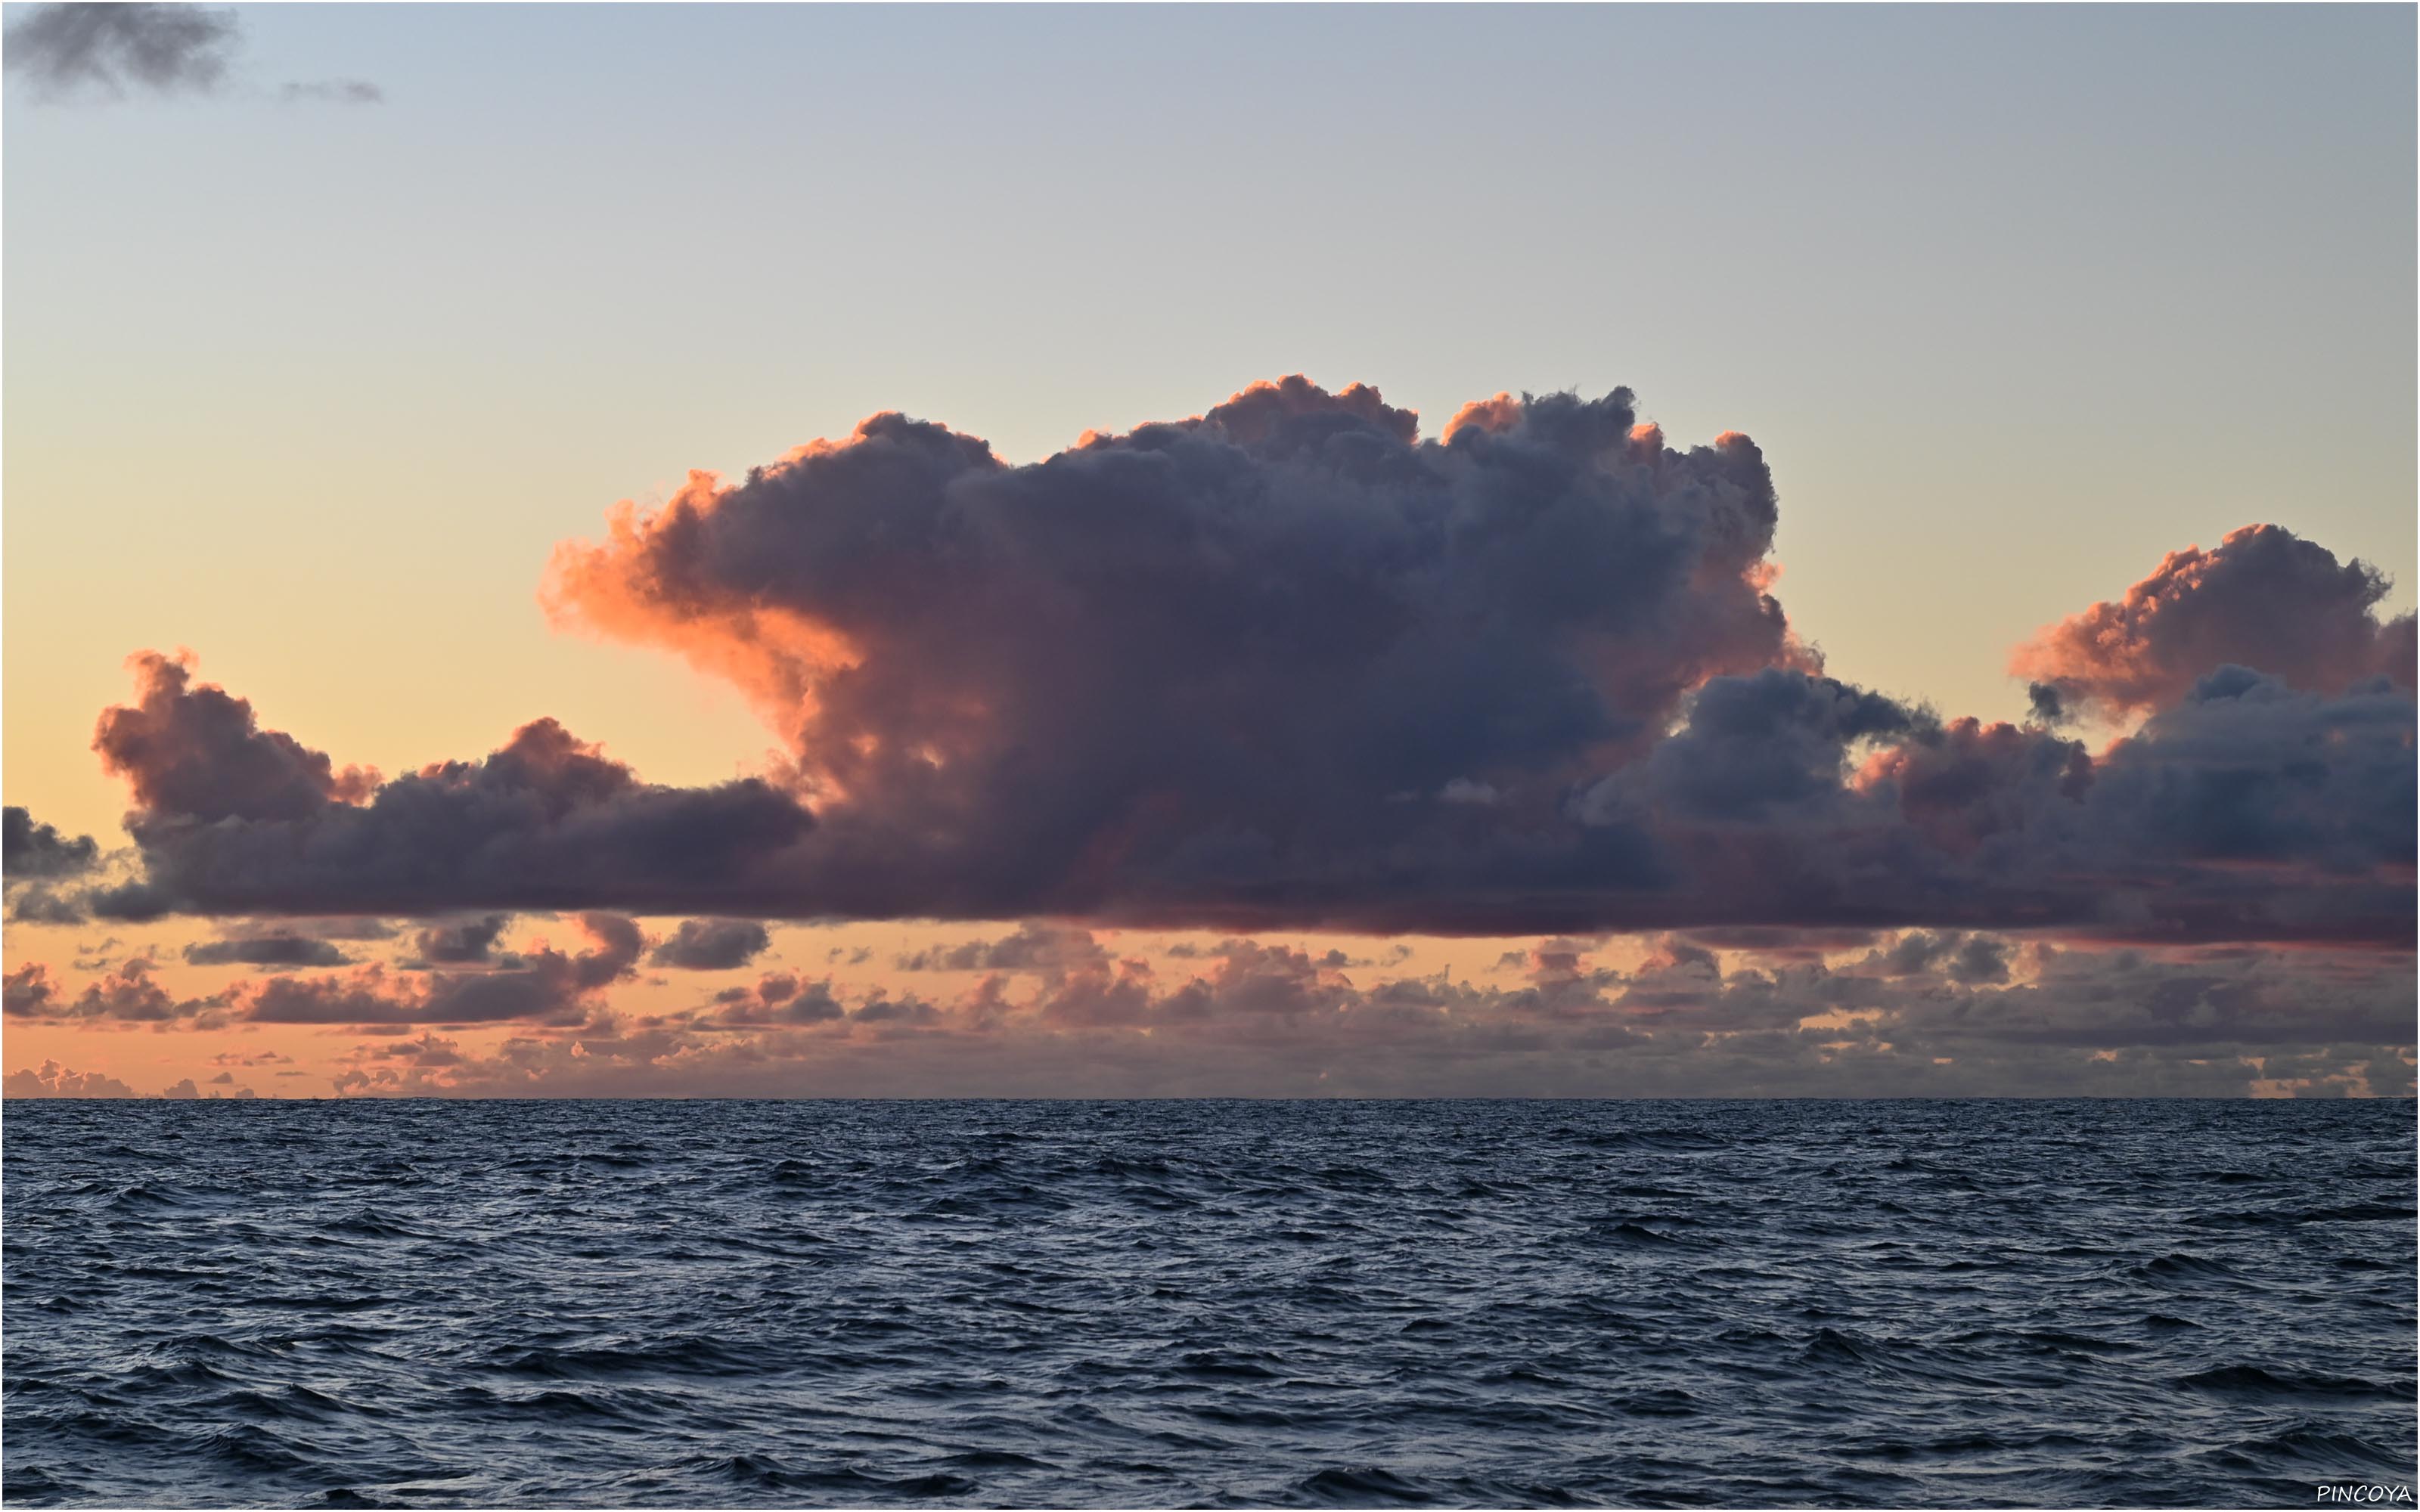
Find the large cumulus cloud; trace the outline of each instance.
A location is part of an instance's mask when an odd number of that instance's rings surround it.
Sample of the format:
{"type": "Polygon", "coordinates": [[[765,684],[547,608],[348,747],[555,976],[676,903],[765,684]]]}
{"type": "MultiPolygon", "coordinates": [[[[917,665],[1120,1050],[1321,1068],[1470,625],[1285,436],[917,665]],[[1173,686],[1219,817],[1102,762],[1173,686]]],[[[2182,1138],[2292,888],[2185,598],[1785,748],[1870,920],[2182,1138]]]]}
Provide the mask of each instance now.
{"type": "MultiPolygon", "coordinates": [[[[607,543],[564,548],[550,578],[549,599],[564,620],[679,653],[747,690],[786,739],[821,824],[812,885],[835,912],[980,914],[1250,906],[1254,897],[1399,887],[1467,862],[1466,836],[1552,822],[1559,793],[1590,763],[1649,743],[1684,692],[1709,675],[1803,658],[1763,584],[1776,506],[1765,464],[1745,437],[1679,452],[1637,425],[1628,393],[1534,400],[1492,429],[1466,425],[1446,445],[1419,443],[1414,418],[1359,386],[1333,395],[1297,378],[1249,390],[1196,420],[1099,437],[1032,467],[1006,467],[977,439],[889,413],[728,487],[699,474],[658,513],[620,512],[607,543]]],[[[1622,841],[1585,846],[1600,870],[1623,866],[1622,841]]]]}
{"type": "Polygon", "coordinates": [[[2410,622],[2379,623],[2377,575],[2273,529],[2240,532],[2054,632],[2022,667],[2052,704],[2149,711],[2137,731],[2098,753],[2055,728],[1955,720],[1829,675],[1770,594],[1776,494],[1761,453],[1741,435],[1682,450],[1638,422],[1629,394],[1496,398],[1465,409],[1437,441],[1368,387],[1331,393],[1298,378],[1256,386],[1192,420],[1097,436],[1033,466],[1008,466],[976,438],[891,413],[728,484],[700,473],[659,510],[618,510],[605,540],[560,549],[545,594],[561,622],[678,655],[747,693],[787,748],[771,778],[690,792],[654,788],[543,719],[479,764],[447,763],[382,784],[258,723],[248,705],[157,656],[138,662],[139,702],[103,717],[99,748],[132,787],[144,880],[96,896],[101,913],[378,913],[602,908],[748,917],[1056,918],[1134,923],[1497,933],[1637,928],[2055,927],[2145,938],[2408,939],[2412,856],[2410,622]]]}

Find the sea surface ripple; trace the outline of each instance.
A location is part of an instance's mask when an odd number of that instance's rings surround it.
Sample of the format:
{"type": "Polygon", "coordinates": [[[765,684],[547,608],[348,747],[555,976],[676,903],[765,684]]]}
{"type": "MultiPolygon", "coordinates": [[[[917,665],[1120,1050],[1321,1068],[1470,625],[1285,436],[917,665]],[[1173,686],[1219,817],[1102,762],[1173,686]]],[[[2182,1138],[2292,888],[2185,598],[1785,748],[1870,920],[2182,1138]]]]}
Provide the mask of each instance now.
{"type": "Polygon", "coordinates": [[[353,1102],[8,1103],[5,1144],[5,1492],[10,1504],[2313,1504],[2317,1483],[2414,1479],[2414,1110],[2410,1103],[2023,1102],[353,1102]]]}

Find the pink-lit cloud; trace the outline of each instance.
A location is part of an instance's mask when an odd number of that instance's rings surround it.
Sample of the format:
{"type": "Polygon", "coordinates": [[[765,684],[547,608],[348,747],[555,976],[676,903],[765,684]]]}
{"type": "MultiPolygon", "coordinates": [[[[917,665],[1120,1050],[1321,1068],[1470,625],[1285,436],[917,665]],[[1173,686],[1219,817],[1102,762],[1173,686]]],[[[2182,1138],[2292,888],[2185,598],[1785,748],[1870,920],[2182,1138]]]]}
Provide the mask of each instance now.
{"type": "Polygon", "coordinates": [[[2276,525],[2250,525],[2230,532],[2211,550],[2191,548],[2169,554],[2155,571],[2112,601],[2103,601],[2052,625],[2016,651],[2010,664],[2012,674],[2033,680],[2044,711],[2080,708],[2124,715],[2175,704],[2202,678],[2229,663],[2257,670],[2298,690],[2334,694],[2372,677],[2410,689],[2414,678],[2414,619],[2408,614],[2381,622],[2375,612],[2390,586],[2380,573],[2358,559],[2340,563],[2332,552],[2276,525]]]}

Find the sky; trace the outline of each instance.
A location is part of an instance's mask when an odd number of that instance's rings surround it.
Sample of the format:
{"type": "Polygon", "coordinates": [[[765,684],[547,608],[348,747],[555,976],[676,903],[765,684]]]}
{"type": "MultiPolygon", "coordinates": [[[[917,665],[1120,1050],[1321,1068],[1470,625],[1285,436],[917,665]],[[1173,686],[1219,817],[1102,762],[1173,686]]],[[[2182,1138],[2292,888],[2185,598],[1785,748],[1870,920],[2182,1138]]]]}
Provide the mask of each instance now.
{"type": "Polygon", "coordinates": [[[1027,1095],[2397,1094],[2412,1088],[2414,16],[2397,7],[266,7],[104,16],[15,5],[0,56],[0,770],[10,830],[6,1091],[1027,1095]]]}

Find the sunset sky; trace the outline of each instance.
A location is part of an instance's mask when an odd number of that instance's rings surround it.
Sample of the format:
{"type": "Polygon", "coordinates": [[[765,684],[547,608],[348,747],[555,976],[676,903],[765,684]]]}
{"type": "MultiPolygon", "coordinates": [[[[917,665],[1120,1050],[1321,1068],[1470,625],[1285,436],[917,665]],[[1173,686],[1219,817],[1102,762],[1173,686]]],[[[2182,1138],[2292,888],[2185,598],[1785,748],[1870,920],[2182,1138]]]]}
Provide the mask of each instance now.
{"type": "Polygon", "coordinates": [[[2414,18],[2410,8],[983,8],[288,6],[111,20],[6,7],[4,536],[7,1094],[966,1095],[2411,1094],[2413,1064],[2414,18]]]}

